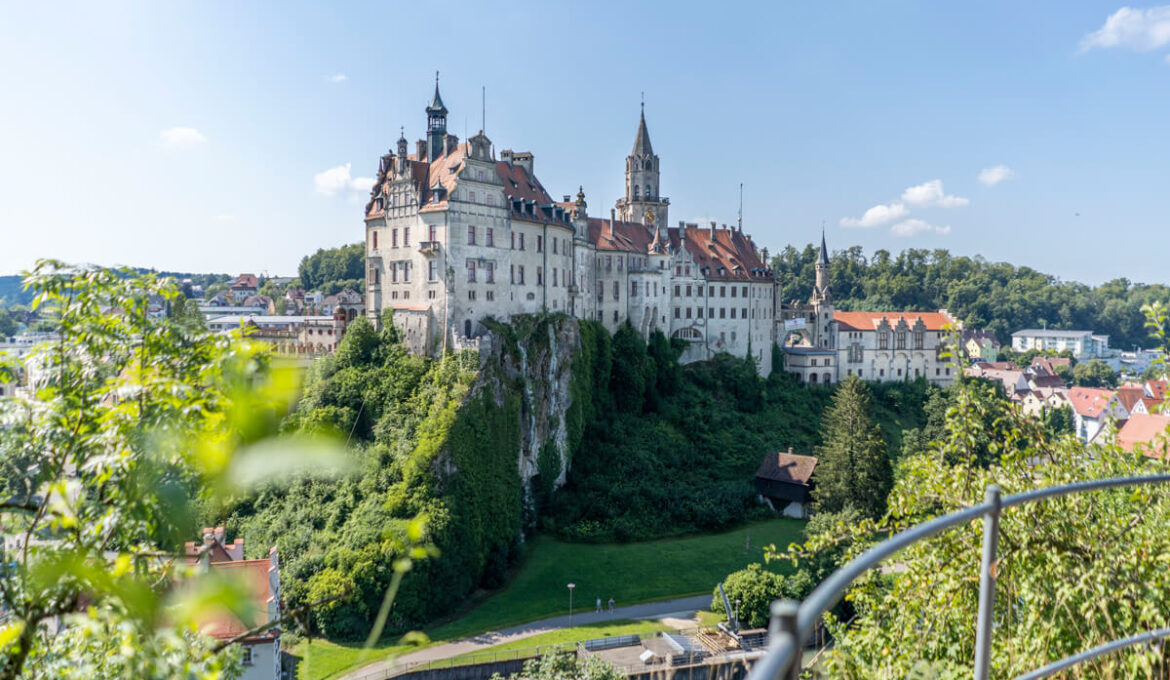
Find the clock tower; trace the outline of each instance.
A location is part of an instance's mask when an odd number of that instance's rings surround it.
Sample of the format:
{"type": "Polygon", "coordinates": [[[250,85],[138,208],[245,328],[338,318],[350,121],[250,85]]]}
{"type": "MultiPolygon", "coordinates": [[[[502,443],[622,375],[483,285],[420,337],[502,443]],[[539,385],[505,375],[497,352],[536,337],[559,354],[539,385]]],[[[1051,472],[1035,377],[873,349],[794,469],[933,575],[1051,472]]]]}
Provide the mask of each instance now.
{"type": "Polygon", "coordinates": [[[668,224],[668,212],[669,200],[659,194],[660,181],[659,158],[653,151],[646,124],[643,104],[632,153],[626,158],[625,185],[625,196],[616,202],[616,210],[618,218],[624,221],[660,225],[668,224]]]}

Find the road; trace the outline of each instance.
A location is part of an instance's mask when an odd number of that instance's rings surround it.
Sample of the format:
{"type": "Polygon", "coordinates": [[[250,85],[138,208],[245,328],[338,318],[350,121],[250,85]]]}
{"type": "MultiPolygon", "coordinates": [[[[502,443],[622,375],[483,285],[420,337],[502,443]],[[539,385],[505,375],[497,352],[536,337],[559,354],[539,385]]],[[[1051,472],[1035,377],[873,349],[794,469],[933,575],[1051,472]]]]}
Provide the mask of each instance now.
{"type": "MultiPolygon", "coordinates": [[[[408,665],[442,660],[555,630],[570,627],[570,616],[563,615],[486,633],[467,639],[440,644],[394,658],[375,662],[342,676],[339,680],[372,680],[379,678],[392,677],[394,668],[401,669],[408,665]]],[[[578,626],[618,619],[631,619],[635,620],[692,617],[696,611],[708,608],[711,602],[711,594],[615,608],[612,614],[607,611],[600,613],[591,610],[572,614],[572,626],[578,626]]]]}

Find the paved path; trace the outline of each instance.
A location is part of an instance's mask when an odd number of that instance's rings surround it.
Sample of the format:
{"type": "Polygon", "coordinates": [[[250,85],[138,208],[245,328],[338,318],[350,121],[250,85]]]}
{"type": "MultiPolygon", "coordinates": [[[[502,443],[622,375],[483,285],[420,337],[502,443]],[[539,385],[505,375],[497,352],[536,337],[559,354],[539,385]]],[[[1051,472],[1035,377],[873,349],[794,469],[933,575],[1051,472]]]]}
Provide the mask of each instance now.
{"type": "MultiPolygon", "coordinates": [[[[339,680],[371,680],[388,677],[387,672],[396,667],[441,660],[559,629],[571,627],[569,615],[563,615],[486,633],[468,639],[440,644],[394,658],[375,662],[342,676],[339,680]]],[[[599,614],[591,609],[580,613],[574,613],[571,618],[572,627],[620,619],[661,619],[674,617],[689,618],[697,611],[709,607],[711,602],[711,594],[616,608],[611,615],[607,610],[599,614]]]]}

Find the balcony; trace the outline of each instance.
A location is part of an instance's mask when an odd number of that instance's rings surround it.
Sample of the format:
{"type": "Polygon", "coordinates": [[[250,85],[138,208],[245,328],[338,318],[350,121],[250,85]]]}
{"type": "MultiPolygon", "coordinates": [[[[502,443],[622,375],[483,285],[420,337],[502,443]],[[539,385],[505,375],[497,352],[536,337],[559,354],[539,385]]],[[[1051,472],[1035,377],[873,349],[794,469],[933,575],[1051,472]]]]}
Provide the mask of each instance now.
{"type": "Polygon", "coordinates": [[[421,241],[418,245],[418,249],[420,253],[426,256],[434,256],[438,251],[441,244],[437,241],[421,241]]]}

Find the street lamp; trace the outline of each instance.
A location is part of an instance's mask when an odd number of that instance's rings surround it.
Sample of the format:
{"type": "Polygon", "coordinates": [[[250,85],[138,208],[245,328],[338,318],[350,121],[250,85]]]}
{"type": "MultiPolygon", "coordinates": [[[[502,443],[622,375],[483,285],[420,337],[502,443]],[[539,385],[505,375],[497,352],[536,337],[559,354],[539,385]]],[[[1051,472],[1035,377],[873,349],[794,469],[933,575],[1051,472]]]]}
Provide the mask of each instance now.
{"type": "Polygon", "coordinates": [[[573,596],[573,592],[576,586],[576,583],[568,583],[567,586],[569,593],[570,606],[569,611],[569,627],[572,628],[573,596]]]}
{"type": "Polygon", "coordinates": [[[741,601],[738,597],[735,601],[735,629],[738,634],[740,628],[740,624],[739,613],[741,601]]]}

